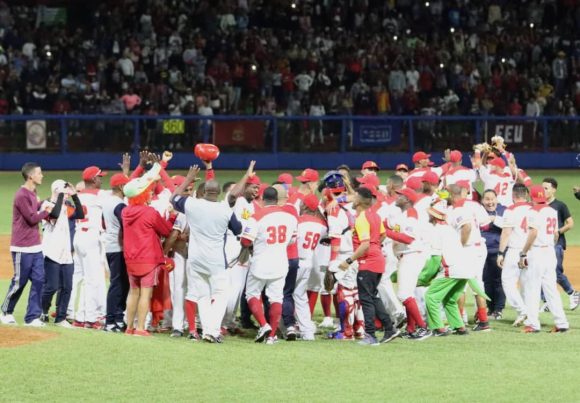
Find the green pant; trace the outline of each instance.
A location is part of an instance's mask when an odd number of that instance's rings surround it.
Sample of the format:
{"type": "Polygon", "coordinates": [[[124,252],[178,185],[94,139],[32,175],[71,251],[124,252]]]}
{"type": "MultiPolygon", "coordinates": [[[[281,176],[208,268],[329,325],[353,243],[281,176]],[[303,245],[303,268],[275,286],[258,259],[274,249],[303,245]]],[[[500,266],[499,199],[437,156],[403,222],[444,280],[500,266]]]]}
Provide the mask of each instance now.
{"type": "Polygon", "coordinates": [[[444,327],[440,313],[440,305],[443,304],[444,308],[450,328],[455,329],[465,327],[460,314],[457,302],[464,290],[467,280],[463,279],[445,278],[439,278],[432,281],[425,295],[425,299],[428,319],[428,325],[430,329],[440,329],[444,327]]]}

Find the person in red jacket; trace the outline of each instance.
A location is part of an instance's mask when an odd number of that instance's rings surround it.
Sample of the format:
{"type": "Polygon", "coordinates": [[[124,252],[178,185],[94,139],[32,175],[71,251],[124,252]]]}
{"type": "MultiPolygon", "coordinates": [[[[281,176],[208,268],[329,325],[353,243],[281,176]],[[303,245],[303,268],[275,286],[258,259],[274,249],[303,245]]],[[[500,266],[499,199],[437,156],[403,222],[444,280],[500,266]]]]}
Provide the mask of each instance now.
{"type": "Polygon", "coordinates": [[[145,320],[150,308],[150,304],[153,288],[156,284],[157,272],[161,269],[172,269],[171,259],[165,258],[160,238],[168,236],[173,228],[174,215],[171,220],[166,220],[153,208],[149,206],[153,195],[153,190],[161,168],[157,162],[151,170],[141,177],[132,180],[124,186],[124,193],[128,198],[128,206],[122,211],[123,235],[123,248],[130,285],[130,290],[127,301],[127,334],[141,336],[151,336],[145,328],[145,320]],[[137,315],[137,328],[133,323],[137,315]]]}

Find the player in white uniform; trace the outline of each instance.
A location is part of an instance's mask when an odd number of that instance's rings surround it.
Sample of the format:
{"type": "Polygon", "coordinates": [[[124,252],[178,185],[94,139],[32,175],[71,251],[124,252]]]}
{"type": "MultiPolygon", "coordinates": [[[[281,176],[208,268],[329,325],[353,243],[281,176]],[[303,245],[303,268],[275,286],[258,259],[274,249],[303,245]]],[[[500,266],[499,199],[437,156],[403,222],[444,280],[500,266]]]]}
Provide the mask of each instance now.
{"type": "Polygon", "coordinates": [[[253,246],[253,255],[246,283],[246,295],[251,312],[260,324],[260,328],[256,337],[255,342],[261,342],[266,338],[266,344],[274,344],[277,340],[276,333],[282,313],[283,289],[288,268],[287,247],[289,243],[296,241],[297,219],[282,207],[278,207],[278,194],[275,188],[269,187],[264,190],[263,197],[264,207],[250,218],[243,232],[241,242],[244,247],[253,246]],[[265,318],[261,297],[264,290],[270,304],[268,323],[265,318]]]}
{"type": "Polygon", "coordinates": [[[321,239],[326,238],[328,230],[327,224],[319,210],[319,202],[315,195],[312,194],[305,197],[302,202],[302,213],[298,220],[297,242],[299,257],[299,267],[296,280],[296,284],[293,295],[295,306],[295,313],[302,340],[310,341],[314,339],[314,335],[316,328],[312,320],[307,293],[308,282],[315,263],[314,258],[314,253],[321,239]]]}
{"type": "Polygon", "coordinates": [[[387,236],[394,240],[394,252],[399,261],[397,271],[398,287],[397,296],[405,307],[407,318],[407,331],[409,338],[419,340],[430,337],[431,333],[426,330],[427,326],[420,312],[416,299],[414,295],[418,278],[428,258],[428,246],[424,240],[425,229],[421,227],[416,210],[412,206],[417,197],[415,192],[407,187],[398,191],[399,197],[396,203],[403,213],[396,217],[393,222],[388,222],[387,236]]]}
{"type": "MultiPolygon", "coordinates": [[[[377,289],[380,298],[389,314],[394,320],[396,326],[402,324],[406,317],[405,310],[398,298],[391,281],[390,277],[397,269],[397,259],[393,251],[393,240],[387,236],[383,243],[382,249],[386,262],[385,272],[381,279],[377,289]]],[[[402,213],[401,209],[395,205],[396,199],[385,199],[377,209],[377,214],[381,217],[386,229],[389,222],[396,222],[398,218],[402,213]]],[[[397,184],[395,189],[401,189],[403,182],[401,177],[396,175],[389,178],[387,188],[393,188],[393,181],[397,184]]]]}
{"type": "MultiPolygon", "coordinates": [[[[75,264],[75,271],[72,282],[77,284],[81,282],[77,309],[74,313],[74,326],[101,330],[102,326],[99,322],[99,316],[106,310],[106,288],[104,268],[104,252],[100,234],[103,232],[102,219],[103,192],[101,188],[101,178],[107,174],[95,166],[90,166],[83,171],[82,178],[85,184],[85,189],[79,193],[79,198],[85,211],[85,218],[77,221],[73,243],[76,257],[75,264]]],[[[75,307],[75,295],[72,294],[71,303],[75,307]]]]}
{"type": "Polygon", "coordinates": [[[474,183],[477,181],[477,173],[474,169],[470,169],[462,165],[462,161],[463,157],[461,152],[457,150],[450,151],[449,159],[450,167],[443,177],[445,186],[455,184],[459,181],[469,181],[470,187],[468,194],[468,198],[471,198],[474,183]]]}
{"type": "Polygon", "coordinates": [[[515,183],[514,177],[509,173],[505,171],[506,164],[502,157],[497,157],[488,162],[489,167],[485,166],[479,166],[478,171],[480,177],[484,185],[484,189],[492,189],[496,192],[499,203],[507,207],[508,207],[513,203],[512,194],[512,188],[515,183]]]}
{"type": "Polygon", "coordinates": [[[213,179],[205,182],[204,197],[199,199],[180,195],[195,180],[198,170],[194,167],[189,172],[184,182],[174,192],[172,203],[176,210],[185,214],[190,231],[190,238],[187,265],[187,299],[197,302],[203,333],[203,340],[212,343],[221,343],[223,339],[221,333],[221,323],[226,310],[227,300],[228,281],[226,271],[225,244],[224,237],[229,228],[234,235],[239,235],[241,231],[241,224],[228,206],[218,202],[220,191],[219,183],[213,179]]]}
{"type": "Polygon", "coordinates": [[[557,263],[555,248],[558,226],[558,218],[556,210],[548,205],[544,190],[541,185],[531,186],[530,193],[534,206],[528,211],[527,220],[529,231],[525,244],[520,254],[519,266],[523,272],[521,278],[524,291],[524,300],[526,304],[528,314],[525,323],[524,333],[536,333],[540,331],[539,313],[538,308],[540,301],[540,290],[544,293],[550,312],[554,319],[555,326],[551,331],[555,333],[567,331],[570,327],[564,311],[560,295],[558,291],[555,267],[557,263]]]}
{"type": "MultiPolygon", "coordinates": [[[[249,262],[242,263],[237,260],[241,250],[238,237],[230,237],[226,239],[226,256],[228,263],[227,273],[229,282],[229,293],[225,316],[221,326],[235,332],[237,328],[237,324],[235,318],[245,286],[248,273],[249,262]]],[[[237,218],[241,223],[244,229],[249,220],[259,207],[256,202],[260,186],[260,179],[253,170],[256,161],[252,161],[246,173],[226,197],[227,201],[237,218]]],[[[241,318],[241,327],[248,327],[252,324],[249,318],[241,318]]]]}
{"type": "Polygon", "coordinates": [[[505,210],[503,218],[502,230],[497,261],[498,265],[502,270],[501,276],[502,280],[502,286],[508,302],[516,311],[519,314],[513,324],[514,327],[520,326],[527,317],[527,310],[521,293],[518,289],[518,285],[521,281],[522,270],[518,266],[519,256],[526,241],[528,234],[528,227],[527,218],[531,205],[527,202],[529,193],[527,188],[521,184],[516,184],[513,188],[513,204],[505,210]]]}
{"type": "MultiPolygon", "coordinates": [[[[484,287],[482,279],[483,275],[483,269],[487,255],[487,249],[485,245],[485,239],[482,237],[480,227],[489,224],[490,220],[489,216],[483,207],[478,203],[466,199],[470,184],[465,181],[460,181],[456,184],[448,187],[450,195],[450,201],[453,207],[450,210],[447,217],[448,222],[460,235],[465,254],[468,259],[466,263],[474,266],[475,272],[475,280],[478,284],[481,291],[484,287]]],[[[486,331],[490,330],[487,314],[487,309],[485,299],[481,296],[476,294],[477,316],[478,324],[472,329],[475,331],[486,331]]],[[[461,296],[459,305],[462,312],[465,302],[465,296],[461,296]]]]}

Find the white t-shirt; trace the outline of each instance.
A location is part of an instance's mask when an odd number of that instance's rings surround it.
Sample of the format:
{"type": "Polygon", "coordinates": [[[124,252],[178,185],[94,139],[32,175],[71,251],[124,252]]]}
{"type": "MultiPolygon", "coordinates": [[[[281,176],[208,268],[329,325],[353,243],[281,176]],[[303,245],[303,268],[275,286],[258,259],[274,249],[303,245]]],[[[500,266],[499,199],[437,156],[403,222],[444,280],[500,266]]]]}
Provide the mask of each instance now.
{"type": "Polygon", "coordinates": [[[528,225],[531,228],[537,229],[537,236],[533,243],[533,247],[554,247],[555,243],[554,235],[558,230],[558,215],[555,209],[546,204],[541,205],[537,205],[529,209],[527,216],[528,225]]]}
{"type": "MultiPolygon", "coordinates": [[[[195,271],[206,274],[217,274],[226,269],[225,244],[225,235],[233,215],[231,209],[222,203],[188,197],[185,203],[184,213],[190,230],[190,234],[188,250],[188,262],[195,271]]],[[[174,200],[178,202],[178,197],[174,200]]]]}
{"type": "Polygon", "coordinates": [[[288,264],[287,245],[296,240],[297,225],[298,223],[296,217],[286,211],[282,208],[277,206],[266,206],[260,210],[249,219],[241,237],[253,241],[253,256],[250,268],[254,277],[265,280],[285,277],[288,271],[288,264]]]}
{"type": "Polygon", "coordinates": [[[508,248],[521,250],[524,246],[527,239],[529,226],[528,223],[528,213],[531,208],[531,204],[524,202],[520,202],[514,204],[505,210],[503,216],[503,222],[501,226],[503,228],[513,228],[507,244],[508,248]]]}

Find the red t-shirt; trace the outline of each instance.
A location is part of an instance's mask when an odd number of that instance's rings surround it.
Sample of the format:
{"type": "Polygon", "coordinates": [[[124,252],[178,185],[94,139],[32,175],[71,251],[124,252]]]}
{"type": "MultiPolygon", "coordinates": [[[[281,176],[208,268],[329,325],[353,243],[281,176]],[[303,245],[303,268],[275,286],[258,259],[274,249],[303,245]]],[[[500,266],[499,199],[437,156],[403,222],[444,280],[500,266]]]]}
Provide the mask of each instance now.
{"type": "Polygon", "coordinates": [[[370,271],[376,273],[384,273],[385,267],[385,259],[382,252],[381,243],[381,236],[386,233],[385,227],[378,214],[370,209],[368,209],[358,215],[355,221],[355,227],[353,233],[353,246],[355,251],[363,241],[370,241],[370,246],[367,252],[363,256],[358,259],[359,267],[359,271],[370,271]]]}

